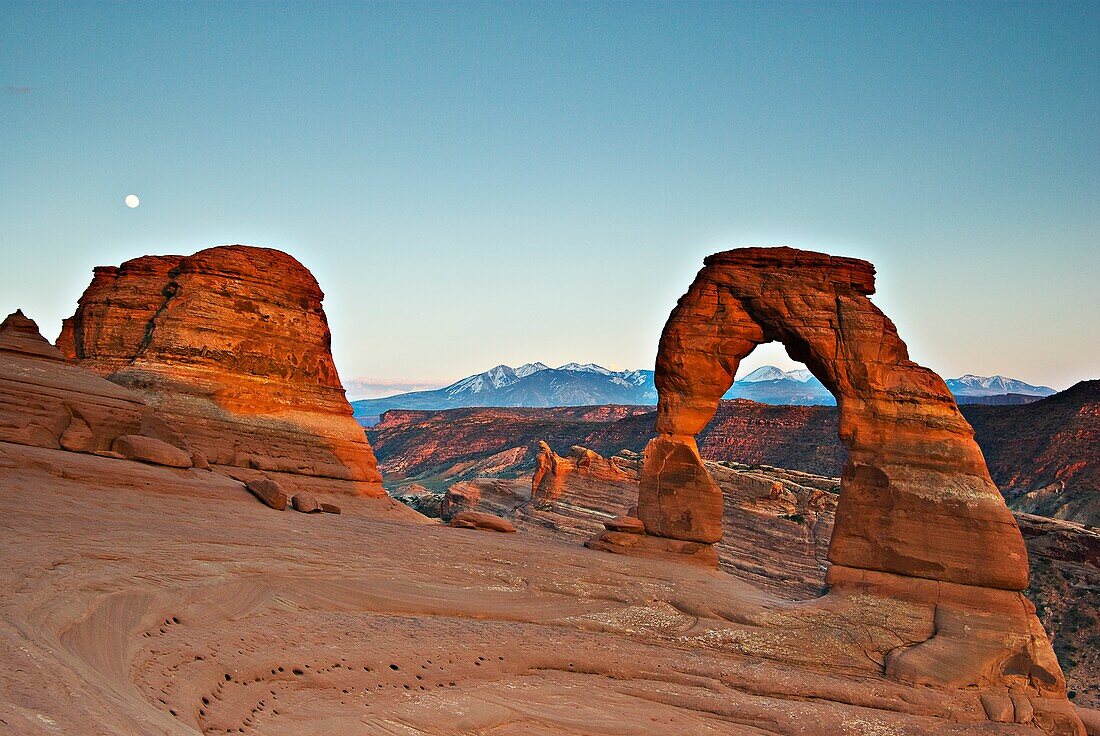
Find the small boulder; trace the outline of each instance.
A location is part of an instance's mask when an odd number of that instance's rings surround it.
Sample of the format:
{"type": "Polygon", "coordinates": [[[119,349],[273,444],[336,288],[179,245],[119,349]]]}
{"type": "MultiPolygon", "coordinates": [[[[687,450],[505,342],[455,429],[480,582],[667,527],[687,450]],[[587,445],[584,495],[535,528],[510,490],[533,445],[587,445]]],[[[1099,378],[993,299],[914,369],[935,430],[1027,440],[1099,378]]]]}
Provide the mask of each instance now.
{"type": "Polygon", "coordinates": [[[980,693],[980,700],[989,720],[1000,723],[1012,723],[1014,716],[1014,708],[1012,700],[1006,695],[992,692],[980,693]]]}
{"type": "Polygon", "coordinates": [[[271,508],[282,511],[287,507],[287,496],[280,486],[275,480],[265,477],[255,479],[251,480],[246,483],[246,489],[271,508]]]}
{"type": "Polygon", "coordinates": [[[334,514],[341,514],[341,508],[334,504],[322,502],[320,504],[320,509],[322,512],[334,514]]]}
{"type": "Polygon", "coordinates": [[[191,468],[193,463],[190,453],[159,439],[132,434],[117,437],[112,444],[112,450],[118,453],[127,459],[164,466],[182,468],[191,468]]]}
{"type": "Polygon", "coordinates": [[[196,469],[206,470],[210,470],[210,464],[205,454],[199,451],[195,451],[192,453],[193,465],[196,469]]]}
{"type": "Polygon", "coordinates": [[[645,534],[645,525],[639,518],[625,515],[621,515],[604,522],[604,525],[607,530],[611,531],[635,534],[645,534]]]}
{"type": "Polygon", "coordinates": [[[293,496],[292,503],[294,509],[303,513],[320,513],[322,509],[321,505],[313,495],[303,492],[299,492],[293,496]]]}
{"type": "Polygon", "coordinates": [[[450,522],[451,526],[457,528],[470,528],[507,533],[515,533],[516,529],[511,522],[501,517],[488,513],[468,511],[463,511],[455,515],[450,522]]]}
{"type": "Polygon", "coordinates": [[[1014,722],[1021,724],[1026,724],[1031,722],[1035,715],[1035,710],[1029,698],[1022,693],[1014,692],[1010,692],[1010,698],[1013,706],[1014,714],[1014,722]]]}

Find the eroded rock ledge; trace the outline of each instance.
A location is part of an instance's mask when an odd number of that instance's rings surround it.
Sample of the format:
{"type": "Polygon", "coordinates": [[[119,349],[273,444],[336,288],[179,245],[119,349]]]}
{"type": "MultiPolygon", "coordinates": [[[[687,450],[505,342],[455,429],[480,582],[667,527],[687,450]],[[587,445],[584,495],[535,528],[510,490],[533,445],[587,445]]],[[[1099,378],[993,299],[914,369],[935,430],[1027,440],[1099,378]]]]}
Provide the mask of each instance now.
{"type": "Polygon", "coordinates": [[[195,463],[189,445],[183,437],[171,427],[135,392],[114,384],[98,375],[69,364],[58,350],[41,335],[35,322],[18,310],[6,318],[0,326],[0,441],[23,445],[127,459],[179,468],[191,468],[195,463]]]}

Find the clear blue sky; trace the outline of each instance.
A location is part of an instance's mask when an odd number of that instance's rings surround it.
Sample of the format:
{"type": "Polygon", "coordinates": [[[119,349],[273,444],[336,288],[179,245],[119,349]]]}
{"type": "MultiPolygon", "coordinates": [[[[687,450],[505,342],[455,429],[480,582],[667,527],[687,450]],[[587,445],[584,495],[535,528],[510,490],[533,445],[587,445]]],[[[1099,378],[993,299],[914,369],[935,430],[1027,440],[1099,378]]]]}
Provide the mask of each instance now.
{"type": "Polygon", "coordinates": [[[651,367],[661,324],[707,253],[748,244],[785,244],[871,259],[880,271],[878,304],[895,320],[915,359],[946,375],[1000,373],[1059,388],[1100,373],[1100,76],[1100,3],[648,4],[16,4],[0,3],[0,311],[23,307],[52,338],[90,278],[91,268],[148,253],[189,253],[211,245],[240,242],[282,248],[309,265],[325,290],[336,358],[345,382],[438,384],[500,363],[590,361],[622,367],[651,367]],[[132,211],[121,200],[131,191],[143,202],[132,211]]]}

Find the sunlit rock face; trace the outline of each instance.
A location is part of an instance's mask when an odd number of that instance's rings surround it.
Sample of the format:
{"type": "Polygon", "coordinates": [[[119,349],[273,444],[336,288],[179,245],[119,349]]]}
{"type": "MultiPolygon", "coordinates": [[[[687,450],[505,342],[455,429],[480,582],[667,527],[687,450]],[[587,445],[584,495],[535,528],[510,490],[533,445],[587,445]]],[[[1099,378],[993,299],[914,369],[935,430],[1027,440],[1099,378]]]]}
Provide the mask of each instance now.
{"type": "MultiPolygon", "coordinates": [[[[1034,723],[1050,733],[1079,733],[1080,724],[1065,698],[1065,681],[1047,636],[1022,590],[1028,586],[1028,560],[1020,530],[991,479],[971,429],[941,377],[912,361],[892,322],[868,298],[874,291],[874,267],[865,261],[785,248],[745,248],[712,255],[667,320],[660,342],[654,375],[659,397],[655,436],[645,448],[636,515],[644,522],[647,541],[621,545],[610,531],[599,536],[592,547],[627,554],[688,555],[695,565],[707,560],[697,547],[717,543],[723,536],[723,495],[701,460],[695,438],[714,415],[743,358],[761,343],[783,342],[791,358],[803,362],[837,398],[840,437],[848,451],[829,551],[828,595],[806,608],[789,612],[791,624],[820,615],[841,626],[862,626],[885,614],[894,622],[893,641],[877,642],[875,655],[886,677],[927,687],[988,689],[986,710],[990,720],[1002,720],[1010,710],[1018,722],[1034,723]],[[1008,692],[1016,692],[1027,702],[1014,706],[1008,692]]],[[[793,655],[781,649],[764,654],[785,659],[793,655]]]]}
{"type": "Polygon", "coordinates": [[[941,378],[911,361],[892,323],[867,297],[874,292],[874,268],[867,262],[783,248],[728,251],[712,256],[668,320],[660,344],[655,375],[660,396],[657,421],[659,436],[649,448],[651,472],[643,473],[640,509],[648,529],[661,536],[712,542],[721,534],[720,515],[706,502],[717,495],[698,474],[699,462],[693,438],[711,418],[740,361],[759,344],[776,340],[819,377],[838,399],[840,435],[849,452],[829,559],[835,564],[944,581],[1012,590],[1027,588],[1027,564],[1022,537],[989,474],[971,430],[941,378]],[[693,485],[685,495],[684,484],[661,482],[675,473],[690,475],[693,485]]]}
{"type": "Polygon", "coordinates": [[[160,410],[214,464],[230,468],[246,468],[355,482],[354,492],[377,495],[382,492],[375,458],[361,428],[354,421],[330,352],[330,331],[321,303],[324,296],[312,274],[294,258],[277,250],[235,245],[205,249],[191,256],[146,256],[115,267],[99,267],[75,314],[65,322],[57,345],[69,358],[119,384],[136,389],[160,410]]]}
{"type": "Polygon", "coordinates": [[[560,497],[567,482],[578,476],[588,479],[594,484],[600,486],[635,482],[637,476],[624,467],[622,461],[617,458],[605,458],[592,450],[578,446],[573,446],[565,457],[557,455],[546,442],[539,441],[532,481],[531,501],[538,506],[552,506],[560,497]]]}

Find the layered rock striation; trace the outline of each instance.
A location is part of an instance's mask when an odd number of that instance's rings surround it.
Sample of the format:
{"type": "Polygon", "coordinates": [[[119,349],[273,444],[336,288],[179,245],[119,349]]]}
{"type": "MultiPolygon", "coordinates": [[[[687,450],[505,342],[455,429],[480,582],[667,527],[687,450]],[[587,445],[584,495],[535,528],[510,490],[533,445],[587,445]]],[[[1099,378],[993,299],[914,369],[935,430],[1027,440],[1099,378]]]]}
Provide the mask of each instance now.
{"type": "Polygon", "coordinates": [[[311,273],[291,256],[276,250],[235,245],[205,249],[191,256],[149,256],[128,261],[119,267],[99,267],[72,318],[66,319],[57,345],[67,357],[117,384],[135,390],[164,415],[210,463],[225,469],[247,469],[355,483],[355,493],[381,495],[380,475],[371,448],[346,399],[330,351],[330,333],[322,304],[323,294],[311,273]]]}
{"type": "Polygon", "coordinates": [[[68,363],[60,351],[42,337],[35,322],[18,311],[6,318],[0,326],[0,441],[45,448],[125,458],[174,467],[191,468],[193,460],[188,443],[147,405],[138,393],[114,384],[94,373],[68,363]]]}
{"type": "Polygon", "coordinates": [[[592,450],[579,446],[573,446],[565,457],[557,455],[547,443],[539,441],[532,481],[531,501],[538,506],[552,506],[560,497],[567,481],[574,476],[579,476],[596,486],[636,483],[636,476],[621,458],[605,458],[592,450]]]}

